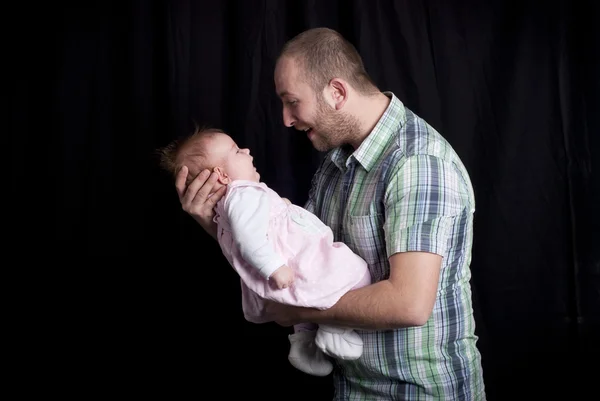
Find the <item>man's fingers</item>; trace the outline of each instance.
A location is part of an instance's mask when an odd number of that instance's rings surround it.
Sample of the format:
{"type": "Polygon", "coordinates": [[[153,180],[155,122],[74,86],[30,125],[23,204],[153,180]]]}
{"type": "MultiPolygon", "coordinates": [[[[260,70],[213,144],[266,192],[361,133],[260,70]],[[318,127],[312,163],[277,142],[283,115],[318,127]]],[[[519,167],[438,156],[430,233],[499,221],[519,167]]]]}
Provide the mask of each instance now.
{"type": "Polygon", "coordinates": [[[218,178],[218,174],[209,170],[204,170],[203,173],[206,171],[209,175],[206,180],[196,178],[190,185],[190,191],[193,195],[192,194],[192,198],[196,204],[202,204],[207,202],[208,197],[216,183],[218,178]]]}
{"type": "Polygon", "coordinates": [[[186,188],[186,185],[185,185],[188,172],[188,168],[186,166],[182,166],[178,173],[177,174],[175,182],[177,193],[180,200],[181,202],[181,200],[186,188]]]}
{"type": "MultiPolygon", "coordinates": [[[[182,202],[182,204],[187,205],[191,204],[193,200],[201,197],[203,193],[208,193],[216,181],[216,177],[211,176],[209,170],[204,170],[200,172],[188,186],[182,202]]],[[[201,204],[204,201],[200,201],[201,204]]]]}
{"type": "Polygon", "coordinates": [[[212,207],[214,207],[217,203],[224,195],[226,191],[227,186],[224,186],[220,188],[209,198],[208,199],[206,203],[207,203],[212,207]]]}

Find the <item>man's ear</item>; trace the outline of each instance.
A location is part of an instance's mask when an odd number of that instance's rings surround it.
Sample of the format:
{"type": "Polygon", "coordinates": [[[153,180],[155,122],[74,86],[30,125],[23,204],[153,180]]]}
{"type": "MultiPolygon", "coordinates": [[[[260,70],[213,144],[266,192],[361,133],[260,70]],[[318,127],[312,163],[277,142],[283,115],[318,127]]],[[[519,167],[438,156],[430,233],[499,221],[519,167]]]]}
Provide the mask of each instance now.
{"type": "Polygon", "coordinates": [[[332,106],[337,110],[342,109],[347,100],[349,93],[349,88],[347,82],[339,78],[332,78],[326,88],[326,95],[332,103],[332,106]]]}
{"type": "Polygon", "coordinates": [[[224,185],[230,184],[231,180],[225,171],[220,167],[215,167],[213,170],[214,172],[218,174],[218,182],[224,185]]]}

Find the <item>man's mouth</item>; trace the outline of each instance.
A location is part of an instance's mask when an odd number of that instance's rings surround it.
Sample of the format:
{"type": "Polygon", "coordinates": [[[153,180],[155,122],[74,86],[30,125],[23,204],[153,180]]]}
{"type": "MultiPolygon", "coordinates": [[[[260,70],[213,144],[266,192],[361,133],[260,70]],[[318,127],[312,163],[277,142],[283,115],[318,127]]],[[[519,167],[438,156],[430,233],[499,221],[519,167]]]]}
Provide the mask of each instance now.
{"type": "Polygon", "coordinates": [[[310,139],[312,132],[313,134],[313,129],[311,127],[307,127],[309,128],[304,129],[304,131],[310,139]]]}

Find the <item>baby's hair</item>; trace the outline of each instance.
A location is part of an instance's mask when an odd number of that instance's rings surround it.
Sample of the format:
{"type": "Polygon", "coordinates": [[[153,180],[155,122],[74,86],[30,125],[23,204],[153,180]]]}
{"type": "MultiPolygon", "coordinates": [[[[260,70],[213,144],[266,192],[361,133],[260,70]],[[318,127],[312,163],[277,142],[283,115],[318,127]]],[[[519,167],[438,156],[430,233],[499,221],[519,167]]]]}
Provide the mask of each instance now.
{"type": "Polygon", "coordinates": [[[200,171],[205,168],[210,168],[205,164],[207,155],[203,146],[197,146],[206,139],[210,139],[219,134],[226,134],[223,130],[205,126],[200,127],[197,124],[193,133],[183,138],[177,139],[172,141],[162,148],[157,149],[157,153],[159,157],[159,164],[162,169],[168,172],[175,177],[188,158],[192,157],[200,162],[200,166],[197,162],[193,163],[198,167],[200,171]]]}

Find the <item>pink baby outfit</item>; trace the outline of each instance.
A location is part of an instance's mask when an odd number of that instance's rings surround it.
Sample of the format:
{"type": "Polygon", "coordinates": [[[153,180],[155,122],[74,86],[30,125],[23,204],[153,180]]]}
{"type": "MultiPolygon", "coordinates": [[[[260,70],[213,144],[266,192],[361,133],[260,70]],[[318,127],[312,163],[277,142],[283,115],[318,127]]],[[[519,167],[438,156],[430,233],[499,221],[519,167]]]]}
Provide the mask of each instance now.
{"type": "Polygon", "coordinates": [[[227,192],[217,204],[214,221],[218,224],[218,241],[224,254],[241,279],[242,305],[245,319],[256,324],[268,322],[264,314],[264,299],[290,305],[323,309],[331,308],[348,290],[370,284],[370,275],[366,262],[343,243],[333,242],[333,232],[313,214],[298,206],[288,204],[275,192],[262,183],[239,180],[228,185],[227,192]],[[284,263],[294,270],[295,278],[292,285],[285,289],[278,289],[268,281],[268,277],[284,263]]]}

